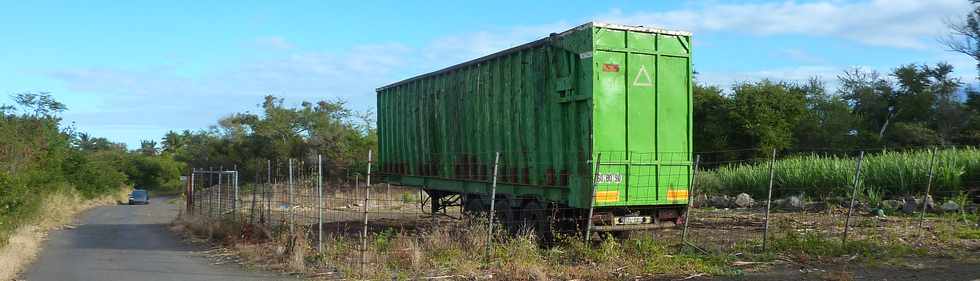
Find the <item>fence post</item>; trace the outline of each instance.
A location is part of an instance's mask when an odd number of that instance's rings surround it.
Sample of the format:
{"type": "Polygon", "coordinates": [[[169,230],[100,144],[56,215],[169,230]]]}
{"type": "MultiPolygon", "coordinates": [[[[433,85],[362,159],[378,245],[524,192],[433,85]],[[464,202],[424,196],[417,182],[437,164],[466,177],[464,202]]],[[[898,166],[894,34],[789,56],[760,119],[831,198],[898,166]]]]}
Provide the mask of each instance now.
{"type": "Polygon", "coordinates": [[[317,195],[318,201],[317,205],[318,215],[318,252],[322,252],[323,248],[322,246],[323,238],[323,193],[322,184],[323,178],[322,159],[322,155],[318,154],[318,158],[317,167],[318,171],[317,186],[317,195]]]}
{"type": "Polygon", "coordinates": [[[213,216],[213,207],[214,195],[215,191],[213,187],[212,188],[213,182],[213,167],[208,167],[207,180],[206,187],[207,193],[208,217],[213,216]]]}
{"type": "Polygon", "coordinates": [[[367,170],[366,179],[365,192],[369,192],[369,191],[371,187],[371,173],[373,161],[372,156],[373,151],[369,149],[368,156],[367,170]]]}
{"type": "Polygon", "coordinates": [[[690,178],[688,201],[687,207],[685,211],[684,220],[684,224],[682,234],[682,244],[686,245],[687,243],[688,226],[691,221],[690,212],[691,207],[692,208],[692,200],[696,195],[696,191],[695,187],[696,183],[696,179],[698,172],[700,161],[701,155],[696,155],[691,180],[690,178]]]}
{"type": "Polygon", "coordinates": [[[774,181],[774,166],[776,159],[776,155],[777,149],[773,148],[771,159],[769,165],[769,176],[768,193],[766,203],[765,220],[763,240],[763,244],[762,247],[764,252],[767,250],[768,242],[769,224],[770,213],[772,198],[772,192],[774,181]]]}
{"type": "Polygon", "coordinates": [[[293,184],[293,160],[291,157],[288,161],[288,173],[289,179],[288,177],[287,196],[287,207],[288,225],[290,237],[294,234],[293,218],[292,198],[293,184]]]}
{"type": "Polygon", "coordinates": [[[223,215],[224,209],[224,199],[222,196],[223,186],[224,182],[223,178],[223,174],[222,172],[224,171],[223,166],[219,166],[218,173],[217,172],[218,178],[217,203],[218,215],[219,217],[223,215]]]}
{"type": "Polygon", "coordinates": [[[194,212],[193,187],[194,189],[194,173],[195,171],[193,167],[190,172],[190,175],[188,179],[188,187],[185,193],[187,198],[185,199],[186,207],[188,214],[193,214],[194,212]]]}
{"type": "Polygon", "coordinates": [[[240,218],[238,207],[239,209],[239,172],[236,164],[234,172],[233,186],[234,184],[234,193],[233,204],[234,215],[236,219],[240,218]]]}
{"type": "Polygon", "coordinates": [[[924,217],[927,210],[927,201],[930,195],[932,180],[933,182],[935,161],[937,151],[936,147],[931,150],[931,155],[929,164],[929,168],[927,185],[926,191],[923,198],[921,212],[919,218],[918,227],[921,233],[924,221],[924,217]]]}
{"type": "Polygon", "coordinates": [[[486,257],[489,258],[491,254],[493,237],[493,231],[495,211],[495,206],[496,190],[498,170],[500,152],[495,153],[494,163],[492,183],[491,187],[490,206],[488,228],[488,232],[486,253],[486,257]]]}
{"type": "Polygon", "coordinates": [[[598,184],[600,168],[601,164],[601,157],[602,153],[601,152],[597,154],[595,165],[595,172],[593,176],[593,179],[591,195],[589,199],[589,208],[588,215],[586,218],[587,222],[587,226],[585,232],[585,242],[587,243],[591,241],[592,218],[594,211],[594,207],[596,192],[598,184]]]}
{"type": "Polygon", "coordinates": [[[251,191],[252,195],[251,205],[249,211],[249,223],[254,225],[254,219],[255,215],[254,215],[256,207],[257,193],[259,185],[260,180],[260,176],[259,172],[260,162],[257,162],[255,169],[255,179],[253,185],[253,187],[251,191]]]}
{"type": "Polygon", "coordinates": [[[856,195],[859,188],[861,171],[864,153],[864,151],[861,151],[857,160],[855,176],[853,182],[851,196],[847,214],[845,218],[845,223],[843,232],[842,237],[842,247],[846,247],[847,238],[849,229],[850,219],[852,215],[854,204],[855,206],[856,195]]]}
{"type": "Polygon", "coordinates": [[[269,223],[272,219],[271,215],[272,201],[271,197],[276,196],[273,191],[270,195],[270,191],[273,187],[272,183],[271,160],[267,158],[267,182],[265,190],[266,207],[265,208],[265,222],[269,223]]]}
{"type": "Polygon", "coordinates": [[[363,277],[364,267],[366,263],[366,257],[365,253],[367,250],[368,221],[368,209],[370,190],[370,178],[372,158],[372,150],[369,150],[368,156],[367,179],[367,185],[364,192],[363,219],[362,244],[361,251],[360,272],[363,277]]]}

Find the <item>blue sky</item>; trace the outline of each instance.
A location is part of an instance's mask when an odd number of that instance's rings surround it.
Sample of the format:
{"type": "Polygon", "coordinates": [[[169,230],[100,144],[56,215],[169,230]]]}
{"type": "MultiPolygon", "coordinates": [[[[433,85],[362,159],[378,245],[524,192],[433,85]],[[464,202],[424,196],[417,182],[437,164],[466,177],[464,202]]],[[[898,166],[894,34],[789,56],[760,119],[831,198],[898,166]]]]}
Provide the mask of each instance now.
{"type": "Polygon", "coordinates": [[[254,111],[266,93],[284,97],[292,105],[304,100],[345,99],[357,110],[374,110],[376,87],[545,36],[592,20],[690,31],[694,33],[695,67],[702,82],[728,87],[733,82],[766,78],[796,81],[819,75],[830,82],[843,70],[856,67],[886,72],[900,64],[948,62],[957,67],[957,75],[972,83],[977,72],[971,58],[946,51],[936,40],[948,32],[943,21],[961,18],[971,9],[967,0],[884,0],[850,1],[829,0],[823,1],[534,1],[164,1],[4,1],[0,19],[0,103],[10,103],[9,94],[30,91],[48,91],[70,107],[63,117],[82,131],[137,147],[140,139],[158,139],[168,130],[205,129],[219,118],[235,112],[254,111]]]}

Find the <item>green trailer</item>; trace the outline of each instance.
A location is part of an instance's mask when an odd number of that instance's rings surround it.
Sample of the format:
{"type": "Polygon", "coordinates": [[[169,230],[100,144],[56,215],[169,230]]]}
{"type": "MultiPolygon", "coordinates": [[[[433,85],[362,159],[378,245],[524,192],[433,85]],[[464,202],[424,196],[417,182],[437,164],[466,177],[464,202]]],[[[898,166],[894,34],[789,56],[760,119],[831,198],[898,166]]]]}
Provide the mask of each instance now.
{"type": "Polygon", "coordinates": [[[554,226],[554,219],[576,220],[594,206],[592,219],[597,230],[615,230],[659,227],[682,223],[692,171],[692,96],[691,39],[689,33],[651,28],[601,23],[587,23],[573,29],[437,71],[378,88],[379,172],[389,183],[423,188],[430,196],[433,213],[449,206],[460,206],[469,213],[488,210],[491,196],[496,198],[494,207],[501,220],[543,221],[554,226]],[[496,193],[491,195],[495,163],[497,168],[496,193]]]}

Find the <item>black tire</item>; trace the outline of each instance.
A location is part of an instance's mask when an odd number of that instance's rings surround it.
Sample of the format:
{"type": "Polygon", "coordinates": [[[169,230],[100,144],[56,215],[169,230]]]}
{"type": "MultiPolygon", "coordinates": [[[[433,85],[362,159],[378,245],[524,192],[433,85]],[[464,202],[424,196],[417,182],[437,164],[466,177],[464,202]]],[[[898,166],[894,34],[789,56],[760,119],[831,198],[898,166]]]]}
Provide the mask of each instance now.
{"type": "Polygon", "coordinates": [[[522,208],[523,220],[522,226],[533,232],[539,241],[546,245],[550,245],[554,238],[552,214],[551,208],[547,208],[542,203],[537,200],[527,200],[522,208]]]}
{"type": "Polygon", "coordinates": [[[468,195],[464,197],[463,207],[463,211],[465,215],[471,218],[475,218],[482,217],[486,216],[488,208],[478,196],[468,195]]]}
{"type": "Polygon", "coordinates": [[[507,229],[509,233],[513,235],[517,233],[519,229],[519,218],[517,215],[518,212],[512,206],[510,199],[502,198],[497,198],[494,207],[495,221],[507,229]]]}

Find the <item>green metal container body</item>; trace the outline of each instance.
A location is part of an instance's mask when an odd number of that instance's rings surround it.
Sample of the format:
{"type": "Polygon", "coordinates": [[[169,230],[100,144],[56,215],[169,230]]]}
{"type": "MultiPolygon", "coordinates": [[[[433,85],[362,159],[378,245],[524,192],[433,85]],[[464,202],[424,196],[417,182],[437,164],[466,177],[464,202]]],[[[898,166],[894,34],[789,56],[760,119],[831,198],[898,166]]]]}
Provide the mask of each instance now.
{"type": "Polygon", "coordinates": [[[589,23],[564,32],[445,69],[405,80],[378,89],[379,168],[386,180],[392,183],[465,194],[490,194],[495,153],[500,152],[496,193],[503,198],[535,198],[576,208],[624,206],[686,205],[691,170],[692,120],[690,35],[686,33],[608,24],[589,23]]]}

